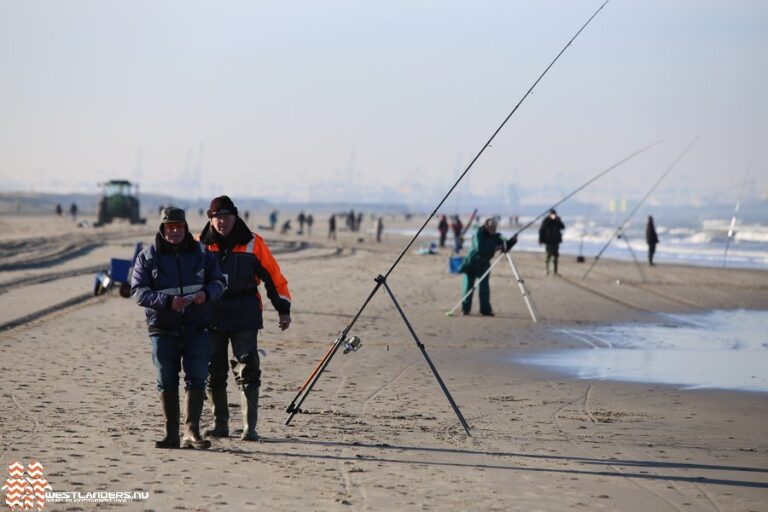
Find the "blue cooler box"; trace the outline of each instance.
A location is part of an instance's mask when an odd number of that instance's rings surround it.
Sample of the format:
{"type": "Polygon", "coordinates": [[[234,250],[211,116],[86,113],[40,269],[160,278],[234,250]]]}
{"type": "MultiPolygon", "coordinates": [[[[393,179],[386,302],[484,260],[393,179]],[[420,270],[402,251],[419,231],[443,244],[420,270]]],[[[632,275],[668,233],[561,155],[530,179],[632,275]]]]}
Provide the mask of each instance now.
{"type": "Polygon", "coordinates": [[[120,259],[112,258],[110,268],[110,276],[113,281],[122,282],[127,282],[128,280],[130,268],[131,268],[133,264],[131,260],[120,259]]]}
{"type": "Polygon", "coordinates": [[[459,269],[463,261],[464,257],[460,256],[453,256],[449,258],[449,272],[453,274],[459,273],[459,269]]]}

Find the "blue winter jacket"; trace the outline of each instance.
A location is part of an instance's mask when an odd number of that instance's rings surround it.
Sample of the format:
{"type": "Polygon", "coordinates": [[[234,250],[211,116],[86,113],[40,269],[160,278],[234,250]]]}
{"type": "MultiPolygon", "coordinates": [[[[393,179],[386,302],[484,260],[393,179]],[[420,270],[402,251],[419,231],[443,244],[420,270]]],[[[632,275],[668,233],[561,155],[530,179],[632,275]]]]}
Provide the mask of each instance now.
{"type": "Polygon", "coordinates": [[[207,328],[211,321],[211,302],[219,298],[225,289],[225,280],[220,270],[216,257],[207,251],[188,234],[178,252],[169,249],[170,245],[158,234],[155,243],[137,256],[131,281],[131,293],[137,303],[145,308],[146,320],[150,333],[154,332],[181,335],[191,334],[207,328]],[[202,304],[191,303],[183,312],[174,311],[171,307],[173,297],[179,295],[184,296],[193,294],[201,290],[206,294],[206,302],[202,304]]]}
{"type": "Polygon", "coordinates": [[[476,277],[481,277],[490,266],[490,263],[496,251],[504,246],[504,238],[498,233],[491,234],[482,226],[475,231],[470,248],[460,267],[460,272],[476,277]]]}

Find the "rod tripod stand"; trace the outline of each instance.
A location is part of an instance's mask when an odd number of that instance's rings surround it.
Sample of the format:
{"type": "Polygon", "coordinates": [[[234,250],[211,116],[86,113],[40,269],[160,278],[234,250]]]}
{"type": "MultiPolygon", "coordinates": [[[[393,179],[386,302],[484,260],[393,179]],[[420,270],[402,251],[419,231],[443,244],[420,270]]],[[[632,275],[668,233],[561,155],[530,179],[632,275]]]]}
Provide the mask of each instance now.
{"type": "Polygon", "coordinates": [[[524,281],[520,275],[514,262],[508,250],[495,259],[489,268],[480,278],[476,280],[473,286],[460,300],[453,308],[446,313],[447,316],[452,316],[457,308],[463,303],[465,299],[471,295],[483,280],[487,278],[494,266],[506,256],[528,310],[532,318],[533,322],[537,322],[536,308],[524,281]]]}
{"type": "Polygon", "coordinates": [[[362,311],[381,286],[385,288],[395,307],[402,318],[411,335],[459,420],[467,435],[471,437],[470,428],[426,351],[424,344],[420,341],[417,335],[388,284],[384,276],[378,275],[375,279],[376,285],[361,309],[358,313],[339,335],[302,386],[286,410],[289,415],[284,424],[288,425],[296,414],[302,412],[301,406],[340,347],[344,346],[344,353],[357,350],[360,344],[359,340],[353,337],[351,341],[348,337],[349,332],[362,311]]]}
{"type": "MultiPolygon", "coordinates": [[[[627,236],[622,227],[620,227],[615,234],[615,238],[620,239],[624,241],[641,278],[642,284],[647,284],[648,280],[640,262],[639,262],[627,236]]],[[[592,264],[585,275],[582,279],[586,279],[592,269],[597,263],[603,251],[601,251],[600,254],[596,255],[592,264]]],[[[603,250],[608,247],[606,245],[603,250]]]]}
{"type": "Polygon", "coordinates": [[[637,258],[635,253],[631,246],[631,245],[625,232],[622,230],[618,233],[618,237],[624,240],[634,262],[640,276],[643,284],[647,284],[648,282],[646,275],[643,269],[641,264],[637,258]]]}

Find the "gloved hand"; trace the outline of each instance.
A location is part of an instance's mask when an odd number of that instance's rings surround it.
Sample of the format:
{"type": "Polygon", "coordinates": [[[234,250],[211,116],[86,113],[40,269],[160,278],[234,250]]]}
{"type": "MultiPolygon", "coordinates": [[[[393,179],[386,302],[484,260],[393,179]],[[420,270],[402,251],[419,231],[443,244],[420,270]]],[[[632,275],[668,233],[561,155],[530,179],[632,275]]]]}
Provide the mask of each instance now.
{"type": "Polygon", "coordinates": [[[502,250],[505,253],[512,249],[512,248],[517,242],[517,237],[516,235],[504,242],[502,250]]]}

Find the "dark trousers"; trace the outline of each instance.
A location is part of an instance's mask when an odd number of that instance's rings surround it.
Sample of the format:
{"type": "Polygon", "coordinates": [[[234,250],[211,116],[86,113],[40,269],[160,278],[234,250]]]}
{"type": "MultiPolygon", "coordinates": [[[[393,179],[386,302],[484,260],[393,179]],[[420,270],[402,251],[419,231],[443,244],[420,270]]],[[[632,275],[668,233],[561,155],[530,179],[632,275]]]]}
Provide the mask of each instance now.
{"type": "Polygon", "coordinates": [[[228,331],[224,330],[212,329],[210,333],[210,344],[211,354],[209,367],[208,388],[212,390],[226,389],[230,365],[228,355],[228,348],[231,343],[234,360],[233,370],[237,383],[241,389],[248,389],[252,387],[258,387],[260,376],[260,362],[257,347],[258,329],[252,329],[228,331]]]}
{"type": "Polygon", "coordinates": [[[185,390],[201,390],[205,388],[205,384],[208,374],[208,366],[210,354],[210,344],[207,330],[196,334],[188,336],[175,336],[164,334],[150,334],[153,361],[156,371],[157,387],[160,392],[170,392],[177,391],[179,386],[179,373],[183,367],[184,371],[185,390]]]}
{"type": "Polygon", "coordinates": [[[656,244],[648,244],[648,260],[650,265],[654,265],[653,260],[656,249],[656,244]]]}
{"type": "Polygon", "coordinates": [[[559,244],[546,244],[546,269],[548,272],[550,260],[553,260],[554,266],[554,272],[557,273],[558,271],[559,247],[559,244]]]}
{"type": "MultiPolygon", "coordinates": [[[[489,287],[490,274],[478,284],[478,288],[481,314],[487,314],[492,313],[492,310],[490,302],[490,285],[489,287]]],[[[474,275],[468,274],[463,274],[463,281],[462,294],[465,295],[471,290],[474,285],[476,278],[474,275]]],[[[462,304],[462,311],[465,313],[469,313],[471,309],[473,293],[470,293],[464,300],[462,304]]]]}

